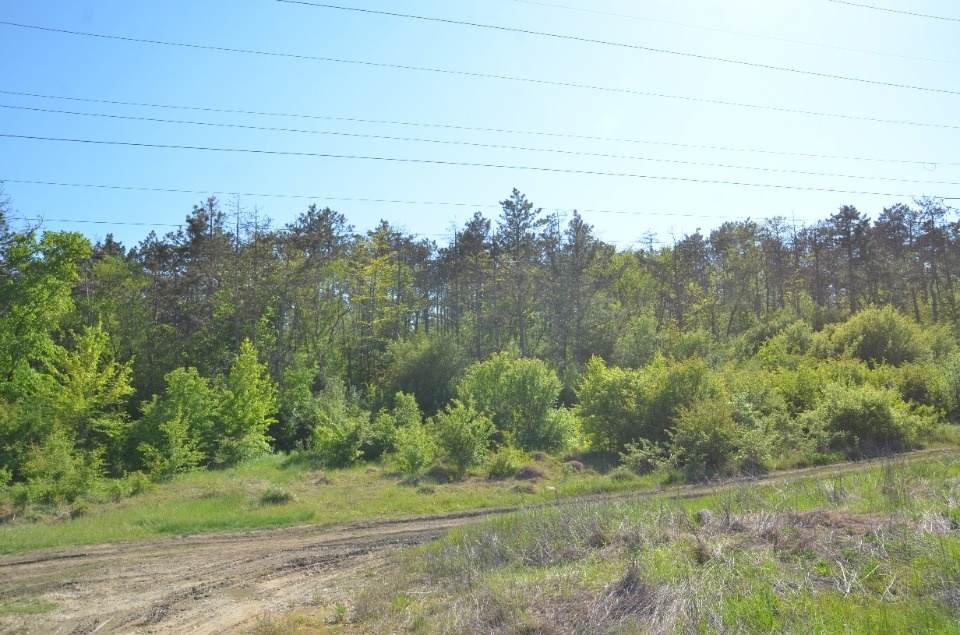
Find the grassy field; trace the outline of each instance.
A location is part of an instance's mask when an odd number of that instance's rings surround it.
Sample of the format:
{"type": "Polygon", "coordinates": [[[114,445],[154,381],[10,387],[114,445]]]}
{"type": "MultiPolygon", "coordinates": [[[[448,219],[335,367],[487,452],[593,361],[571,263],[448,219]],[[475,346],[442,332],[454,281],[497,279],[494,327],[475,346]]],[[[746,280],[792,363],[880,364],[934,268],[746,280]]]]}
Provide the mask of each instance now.
{"type": "Polygon", "coordinates": [[[325,472],[314,469],[307,461],[276,455],[239,465],[236,469],[198,472],[180,476],[170,483],[150,487],[131,497],[113,496],[110,491],[67,505],[18,509],[10,503],[3,506],[6,520],[0,527],[0,553],[13,553],[32,549],[149,539],[202,532],[235,531],[309,524],[332,524],[360,520],[392,518],[551,501],[557,498],[603,492],[616,492],[639,487],[654,488],[665,476],[627,477],[621,472],[606,475],[591,469],[581,471],[547,455],[531,463],[542,475],[535,481],[510,479],[492,480],[480,475],[458,482],[441,484],[427,480],[413,484],[380,465],[325,472]]]}
{"type": "Polygon", "coordinates": [[[718,494],[690,498],[642,497],[614,502],[532,508],[459,530],[428,546],[397,553],[386,570],[379,570],[350,596],[319,601],[320,607],[260,621],[259,633],[378,632],[447,633],[631,633],[635,632],[960,633],[960,460],[954,457],[913,464],[893,460],[872,470],[838,476],[820,476],[779,484],[744,484],[718,494]]]}

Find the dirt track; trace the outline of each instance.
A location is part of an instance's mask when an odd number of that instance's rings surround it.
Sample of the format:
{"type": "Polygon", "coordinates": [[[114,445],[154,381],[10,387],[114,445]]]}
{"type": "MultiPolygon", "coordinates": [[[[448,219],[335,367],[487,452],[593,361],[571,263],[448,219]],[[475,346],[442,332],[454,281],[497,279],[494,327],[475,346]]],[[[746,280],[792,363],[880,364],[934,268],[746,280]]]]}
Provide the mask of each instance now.
{"type": "MultiPolygon", "coordinates": [[[[233,632],[254,624],[257,616],[310,604],[323,588],[336,590],[342,580],[376,567],[391,548],[420,544],[440,536],[445,530],[471,522],[480,516],[510,510],[500,509],[408,519],[339,525],[333,528],[303,527],[230,534],[206,534],[150,542],[70,548],[0,556],[0,602],[22,603],[42,601],[57,605],[51,612],[0,617],[0,631],[29,633],[210,633],[233,632]]],[[[779,473],[757,480],[761,482],[782,482],[806,476],[846,473],[877,467],[875,462],[779,473]]],[[[730,482],[711,486],[680,487],[659,492],[632,493],[606,497],[620,499],[653,496],[688,497],[739,486],[730,482]]],[[[905,463],[954,456],[956,451],[929,450],[901,456],[895,461],[905,463]]]]}
{"type": "Polygon", "coordinates": [[[332,528],[303,527],[242,533],[194,536],[137,544],[105,545],[0,556],[0,600],[7,602],[45,601],[57,605],[53,612],[0,618],[2,632],[47,633],[213,633],[230,632],[252,624],[259,614],[282,611],[310,603],[321,588],[334,584],[336,579],[377,565],[390,548],[415,545],[435,538],[447,529],[470,521],[477,513],[387,522],[345,525],[332,528]]]}

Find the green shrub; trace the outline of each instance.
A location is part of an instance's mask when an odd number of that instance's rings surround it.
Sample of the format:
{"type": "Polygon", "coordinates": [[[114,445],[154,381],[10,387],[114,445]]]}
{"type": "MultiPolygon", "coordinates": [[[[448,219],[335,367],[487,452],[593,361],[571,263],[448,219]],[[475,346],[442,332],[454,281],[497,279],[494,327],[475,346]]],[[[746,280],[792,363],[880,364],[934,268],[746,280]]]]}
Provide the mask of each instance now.
{"type": "Polygon", "coordinates": [[[481,464],[489,452],[490,439],[496,429],[490,419],[473,408],[455,400],[445,410],[437,414],[433,419],[434,435],[444,458],[450,462],[455,469],[454,478],[462,478],[470,467],[481,464]]]}
{"type": "Polygon", "coordinates": [[[421,411],[432,416],[454,397],[456,384],[467,365],[467,358],[461,346],[453,336],[425,336],[406,340],[398,340],[390,343],[385,354],[386,368],[385,372],[384,391],[389,394],[399,391],[414,395],[421,411]]]}
{"type": "Polygon", "coordinates": [[[906,363],[893,370],[893,383],[901,398],[905,401],[929,406],[946,413],[955,411],[957,406],[955,389],[947,378],[947,374],[951,369],[948,364],[945,369],[943,365],[926,362],[906,363]]]}
{"type": "Polygon", "coordinates": [[[593,357],[588,363],[577,389],[579,404],[576,411],[585,435],[593,447],[605,450],[620,450],[629,443],[648,434],[644,385],[642,371],[610,367],[599,357],[593,357]]]}
{"type": "Polygon", "coordinates": [[[642,438],[661,444],[666,441],[675,416],[680,409],[702,399],[709,399],[720,393],[714,377],[702,359],[697,358],[676,362],[660,360],[641,370],[626,370],[608,366],[599,358],[593,358],[588,364],[578,388],[579,405],[577,412],[584,432],[593,446],[599,449],[621,451],[630,443],[642,438]]]}
{"type": "Polygon", "coordinates": [[[647,474],[663,467],[666,462],[666,453],[663,447],[646,439],[641,439],[634,443],[625,444],[625,452],[620,453],[620,461],[622,466],[639,475],[647,474]]]}
{"type": "Polygon", "coordinates": [[[811,415],[823,422],[827,431],[832,434],[832,447],[851,453],[873,453],[910,447],[918,441],[920,437],[927,433],[935,420],[935,415],[929,411],[912,413],[894,391],[867,386],[847,386],[835,384],[828,386],[821,404],[811,415]]]}
{"type": "Polygon", "coordinates": [[[28,451],[27,458],[22,469],[26,482],[25,492],[29,501],[42,503],[71,502],[90,492],[102,477],[103,467],[99,452],[89,452],[76,448],[73,442],[63,431],[55,430],[41,444],[32,446],[28,451]]]}
{"type": "Polygon", "coordinates": [[[272,485],[260,496],[259,501],[260,505],[281,505],[296,501],[296,498],[294,494],[278,486],[272,485]]]}
{"type": "Polygon", "coordinates": [[[315,409],[314,414],[315,420],[311,441],[311,452],[324,467],[329,468],[347,467],[355,463],[363,455],[363,448],[370,431],[370,414],[361,408],[356,395],[346,389],[342,383],[336,380],[329,380],[323,391],[314,398],[315,409]]]}
{"type": "Polygon", "coordinates": [[[914,321],[900,314],[891,305],[881,308],[872,307],[861,311],[836,328],[833,334],[833,339],[840,349],[871,365],[886,363],[895,366],[917,360],[923,352],[920,328],[914,321]]]}
{"type": "Polygon", "coordinates": [[[487,461],[487,471],[489,478],[493,479],[513,477],[517,470],[529,460],[529,456],[520,449],[511,444],[507,444],[500,447],[487,461]]]}
{"type": "Polygon", "coordinates": [[[573,431],[568,424],[571,419],[553,414],[561,389],[561,383],[557,375],[540,360],[517,357],[516,351],[507,351],[492,356],[489,360],[470,366],[457,388],[461,399],[489,417],[501,433],[511,435],[519,446],[526,450],[560,450],[568,445],[573,431]]]}
{"type": "Polygon", "coordinates": [[[270,439],[266,433],[275,420],[272,416],[277,412],[276,388],[267,373],[266,366],[258,362],[257,353],[249,340],[244,340],[227,377],[220,417],[217,422],[216,447],[213,460],[220,465],[229,465],[270,452],[270,439]]]}
{"type": "Polygon", "coordinates": [[[733,407],[728,402],[718,399],[698,400],[687,406],[680,408],[670,435],[671,439],[670,446],[671,461],[695,477],[703,477],[725,472],[732,466],[741,431],[735,420],[733,407]]]}
{"type": "Polygon", "coordinates": [[[220,414],[221,394],[194,368],[177,368],[164,377],[167,386],[163,397],[154,396],[143,408],[143,417],[137,422],[131,438],[139,442],[136,446],[142,458],[142,465],[153,480],[160,481],[167,480],[177,473],[188,471],[212,457],[212,453],[215,446],[215,426],[220,414]]]}
{"type": "Polygon", "coordinates": [[[397,429],[395,433],[393,460],[399,470],[407,477],[415,477],[420,475],[427,467],[431,465],[436,455],[436,445],[425,426],[420,423],[413,423],[397,429]]]}

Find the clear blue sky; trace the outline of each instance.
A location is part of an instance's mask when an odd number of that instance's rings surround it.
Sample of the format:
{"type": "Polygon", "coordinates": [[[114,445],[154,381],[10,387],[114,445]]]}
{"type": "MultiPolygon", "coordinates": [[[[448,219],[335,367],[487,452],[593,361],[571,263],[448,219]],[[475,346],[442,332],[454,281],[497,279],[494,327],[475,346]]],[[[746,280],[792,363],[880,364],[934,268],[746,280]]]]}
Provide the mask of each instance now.
{"type": "Polygon", "coordinates": [[[45,218],[45,228],[78,230],[95,239],[110,232],[131,247],[150,229],[113,222],[177,223],[211,192],[305,195],[304,199],[244,195],[239,202],[283,226],[313,202],[339,210],[362,232],[381,220],[445,243],[451,229],[479,210],[493,219],[514,186],[545,210],[579,210],[604,239],[625,247],[653,231],[662,242],[733,219],[783,216],[802,224],[825,218],[846,203],[875,218],[883,208],[919,195],[959,196],[960,172],[960,5],[944,0],[863,0],[863,4],[954,19],[937,20],[823,0],[544,0],[538,3],[515,0],[340,0],[343,6],[486,24],[673,51],[684,55],[269,0],[129,1],[10,0],[0,5],[0,21],[113,36],[596,86],[605,90],[378,66],[139,43],[0,25],[0,123],[0,134],[460,163],[464,165],[123,146],[0,137],[0,178],[20,215],[45,218]],[[935,125],[901,125],[708,103],[638,94],[647,93],[935,125]],[[949,91],[957,94],[885,86],[697,58],[688,54],[949,91]],[[183,193],[64,187],[22,181],[190,190],[183,193]],[[268,113],[256,115],[103,103],[78,99],[268,113]],[[697,180],[780,185],[812,190],[701,183],[697,180]],[[675,180],[550,171],[543,169],[689,179],[675,180]],[[854,157],[884,161],[803,157],[777,153],[854,157]],[[142,120],[46,112],[28,109],[133,117],[142,120]],[[143,118],[209,123],[217,126],[147,121],[143,118]]]}

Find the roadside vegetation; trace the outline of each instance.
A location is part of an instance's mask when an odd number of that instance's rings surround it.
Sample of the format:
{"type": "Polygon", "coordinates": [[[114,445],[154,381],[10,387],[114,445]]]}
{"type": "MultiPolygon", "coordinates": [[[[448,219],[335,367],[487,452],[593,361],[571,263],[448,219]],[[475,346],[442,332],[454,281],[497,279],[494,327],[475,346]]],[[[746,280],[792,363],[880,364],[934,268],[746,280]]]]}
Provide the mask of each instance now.
{"type": "Polygon", "coordinates": [[[513,504],[519,501],[729,477],[883,455],[955,440],[960,411],[960,258],[952,211],[933,198],[885,210],[875,223],[850,207],[790,236],[779,224],[726,223],[706,237],[696,233],[670,247],[620,250],[599,240],[576,213],[565,228],[514,189],[495,225],[477,213],[445,248],[404,235],[387,224],[357,235],[340,213],[312,206],[281,232],[262,219],[249,226],[238,204],[232,222],[213,198],[194,208],[182,230],[126,248],[109,238],[94,244],[78,233],[13,230],[5,220],[11,204],[0,195],[0,551],[191,532],[313,523],[513,504]]]}
{"type": "Polygon", "coordinates": [[[387,567],[360,582],[361,587],[347,596],[318,598],[319,607],[284,616],[263,617],[255,633],[370,632],[455,633],[654,633],[733,632],[955,633],[960,619],[960,461],[954,458],[907,465],[893,460],[869,471],[808,478],[785,484],[744,484],[710,495],[677,499],[654,497],[602,503],[533,508],[453,531],[435,543],[395,553],[387,567]]]}

